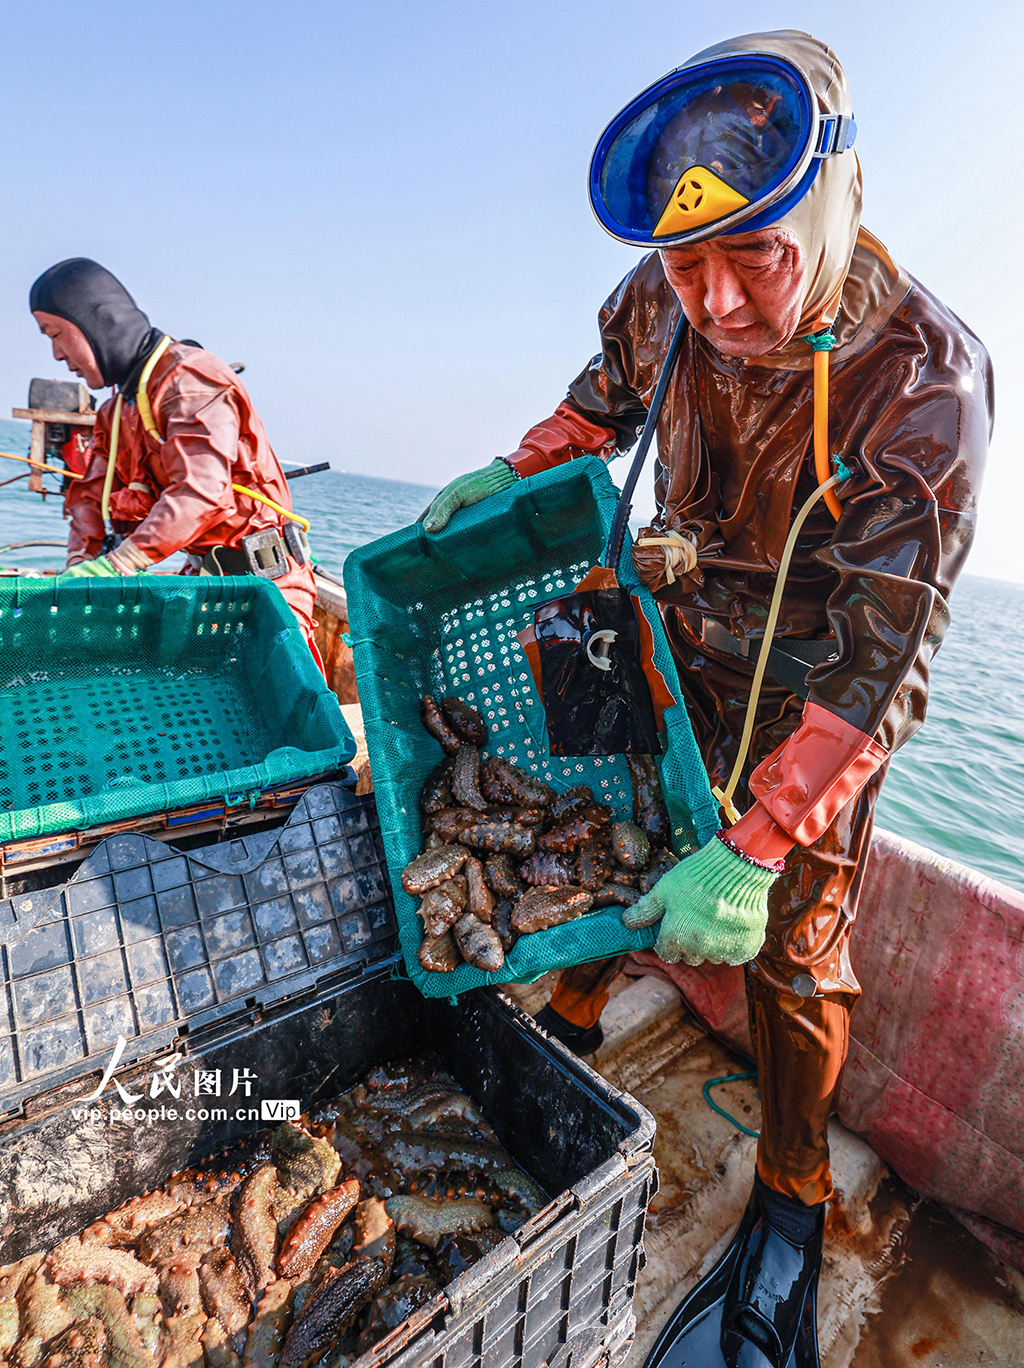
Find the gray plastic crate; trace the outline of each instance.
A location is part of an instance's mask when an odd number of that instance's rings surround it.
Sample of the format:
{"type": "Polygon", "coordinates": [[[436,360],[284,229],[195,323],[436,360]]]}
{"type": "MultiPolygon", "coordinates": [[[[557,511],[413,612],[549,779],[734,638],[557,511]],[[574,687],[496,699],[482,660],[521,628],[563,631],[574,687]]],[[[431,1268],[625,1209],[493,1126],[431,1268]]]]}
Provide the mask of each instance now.
{"type": "Polygon", "coordinates": [[[182,1033],[303,991],[352,963],[380,958],[393,941],[395,926],[374,804],[333,783],[312,788],[299,800],[284,827],[185,852],[142,835],[126,833],[104,840],[65,884],[0,902],[0,1116],[17,1109],[27,1099],[93,1071],[108,1059],[119,1035],[128,1041],[121,1060],[125,1066],[167,1047],[182,1033]]]}

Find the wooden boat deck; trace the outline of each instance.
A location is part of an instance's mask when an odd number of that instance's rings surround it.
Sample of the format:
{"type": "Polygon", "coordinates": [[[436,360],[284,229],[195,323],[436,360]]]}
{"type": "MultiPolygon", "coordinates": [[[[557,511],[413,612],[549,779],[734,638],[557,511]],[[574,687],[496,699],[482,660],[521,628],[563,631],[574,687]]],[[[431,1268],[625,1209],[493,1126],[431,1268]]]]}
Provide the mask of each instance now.
{"type": "MultiPolygon", "coordinates": [[[[830,1212],[819,1304],[819,1338],[823,1368],[1019,1368],[1024,1362],[1024,1276],[1001,1262],[938,1206],[909,1190],[861,1139],[834,1121],[830,1132],[837,1199],[830,1212]]],[[[662,1185],[651,1206],[646,1238],[647,1264],[639,1280],[635,1307],[637,1334],[624,1368],[640,1368],[669,1315],[725,1248],[745,1205],[751,1183],[756,1142],[709,1108],[702,1094],[704,1082],[751,1067],[708,1034],[687,1011],[676,988],[651,976],[631,980],[621,975],[602,1019],[606,1043],[588,1062],[608,1080],[637,1097],[657,1118],[656,1156],[662,1185]]],[[[716,1088],[716,1101],[754,1131],[761,1122],[755,1084],[739,1082],[716,1088]]],[[[554,975],[532,984],[505,990],[533,1014],[550,996],[554,975]]]]}

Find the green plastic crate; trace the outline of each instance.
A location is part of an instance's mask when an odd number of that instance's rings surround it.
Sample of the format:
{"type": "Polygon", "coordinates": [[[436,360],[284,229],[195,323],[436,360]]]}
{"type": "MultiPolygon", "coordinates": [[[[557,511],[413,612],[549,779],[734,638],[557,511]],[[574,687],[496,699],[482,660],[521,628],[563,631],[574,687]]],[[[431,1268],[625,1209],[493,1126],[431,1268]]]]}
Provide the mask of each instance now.
{"type": "MultiPolygon", "coordinates": [[[[464,964],[450,974],[424,972],[416,957],[424,935],[415,900],[401,888],[401,871],[422,846],[419,796],[425,778],[442,757],[441,747],[421,726],[418,703],[423,693],[457,694],[481,710],[491,733],[484,753],[502,755],[560,791],[584,782],[622,818],[631,818],[632,786],[624,757],[552,758],[549,753],[544,711],[517,636],[543,602],[570,593],[604,551],[619,494],[601,460],[589,456],[518,482],[511,489],[458,513],[441,535],[428,537],[417,523],[352,552],[344,570],[356,675],[405,964],[418,987],[427,996],[455,995],[484,983],[527,982],[552,969],[652,946],[657,928],[628,932],[617,908],[596,910],[573,922],[519,938],[499,973],[490,975],[464,964]]],[[[710,838],[719,826],[718,812],[678,689],[675,668],[655,603],[634,572],[628,534],[619,572],[620,583],[637,594],[653,628],[656,660],[679,703],[665,713],[667,748],[659,763],[678,854],[689,853],[710,838]]]]}
{"type": "Polygon", "coordinates": [[[0,677],[4,701],[0,716],[0,842],[89,827],[232,795],[251,796],[265,787],[341,768],[355,754],[355,744],[336,700],[316,666],[296,620],[276,585],[256,577],[167,576],[106,579],[11,579],[0,581],[0,677]]]}

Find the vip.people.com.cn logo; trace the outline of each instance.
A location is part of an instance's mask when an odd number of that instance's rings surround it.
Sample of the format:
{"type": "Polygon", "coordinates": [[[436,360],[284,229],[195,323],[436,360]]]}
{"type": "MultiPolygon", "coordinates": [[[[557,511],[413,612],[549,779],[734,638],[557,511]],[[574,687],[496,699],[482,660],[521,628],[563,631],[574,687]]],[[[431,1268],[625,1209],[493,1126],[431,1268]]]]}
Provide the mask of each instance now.
{"type": "Polygon", "coordinates": [[[126,1038],[119,1036],[111,1058],[97,1087],[84,1101],[88,1105],[72,1108],[75,1120],[142,1123],[150,1126],[161,1121],[258,1121],[275,1124],[297,1120],[303,1111],[299,1099],[259,1099],[253,1098],[253,1085],[260,1080],[247,1066],[231,1068],[229,1088],[227,1070],[195,1068],[179,1075],[178,1068],[184,1056],[177,1052],[156,1060],[147,1085],[132,1082],[143,1091],[132,1092],[114,1075],[127,1044],[126,1038]],[[108,1086],[112,1087],[121,1105],[99,1105],[108,1086]],[[237,1099],[233,1107],[215,1104],[220,1098],[237,1099]],[[192,1106],[187,1104],[186,1081],[191,1083],[192,1106]],[[160,1097],[167,1099],[154,1105],[160,1097]]]}

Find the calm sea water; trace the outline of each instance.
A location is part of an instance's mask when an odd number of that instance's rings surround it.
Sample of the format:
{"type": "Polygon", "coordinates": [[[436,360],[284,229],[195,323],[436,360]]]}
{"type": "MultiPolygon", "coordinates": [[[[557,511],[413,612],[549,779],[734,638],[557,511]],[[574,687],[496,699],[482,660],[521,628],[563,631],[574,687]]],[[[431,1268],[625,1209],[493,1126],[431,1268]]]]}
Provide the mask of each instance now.
{"type": "MultiPolygon", "coordinates": [[[[878,808],[878,824],[1024,890],[1024,640],[1019,629],[1024,617],[1024,586],[965,577],[958,584],[951,602],[953,622],[933,668],[927,725],[894,757],[878,808]]],[[[355,547],[415,520],[434,491],[425,487],[333,471],[295,481],[291,487],[296,510],[311,519],[314,549],[326,568],[340,575],[345,558],[355,547]]],[[[25,490],[23,481],[0,489],[0,546],[32,536],[66,539],[59,497],[43,501],[25,490]]],[[[0,561],[41,568],[59,563],[56,547],[0,554],[0,561]]],[[[0,450],[26,453],[28,428],[25,424],[0,419],[0,450]]],[[[0,479],[19,471],[13,462],[0,462],[0,479]]]]}

